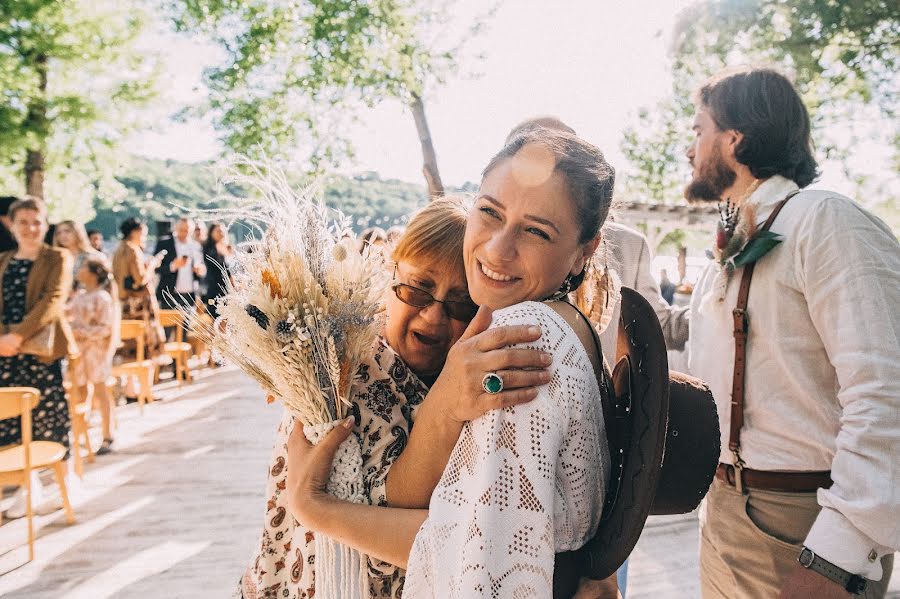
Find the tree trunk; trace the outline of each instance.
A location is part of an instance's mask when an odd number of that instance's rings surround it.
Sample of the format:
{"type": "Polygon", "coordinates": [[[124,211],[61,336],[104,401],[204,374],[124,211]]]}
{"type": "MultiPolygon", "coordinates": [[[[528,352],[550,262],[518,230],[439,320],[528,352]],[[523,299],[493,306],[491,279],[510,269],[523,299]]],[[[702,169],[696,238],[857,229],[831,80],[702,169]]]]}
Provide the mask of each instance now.
{"type": "Polygon", "coordinates": [[[44,198],[44,151],[45,141],[48,135],[47,108],[48,58],[46,54],[39,54],[35,57],[34,66],[39,78],[39,94],[28,107],[28,113],[26,121],[28,128],[34,133],[37,140],[34,147],[28,148],[24,168],[26,194],[40,198],[44,198]]]}
{"type": "Polygon", "coordinates": [[[420,141],[423,158],[423,172],[431,199],[438,198],[444,194],[444,189],[438,169],[436,155],[428,125],[423,103],[419,94],[413,94],[410,104],[420,141]]]}
{"type": "Polygon", "coordinates": [[[38,198],[43,198],[44,192],[44,158],[42,150],[33,150],[29,149],[26,154],[25,169],[26,194],[38,198]]]}

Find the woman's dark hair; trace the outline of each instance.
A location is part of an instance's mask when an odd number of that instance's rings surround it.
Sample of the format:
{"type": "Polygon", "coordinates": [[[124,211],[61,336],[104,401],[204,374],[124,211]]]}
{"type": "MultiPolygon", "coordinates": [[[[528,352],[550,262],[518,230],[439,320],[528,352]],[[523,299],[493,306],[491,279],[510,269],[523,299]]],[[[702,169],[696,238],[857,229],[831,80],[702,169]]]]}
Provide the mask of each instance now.
{"type": "Polygon", "coordinates": [[[136,217],[129,217],[122,222],[119,228],[123,240],[127,240],[134,231],[144,227],[144,222],[140,219],[136,217]]]}
{"type": "Polygon", "coordinates": [[[608,214],[612,199],[615,179],[615,170],[605,159],[602,153],[598,148],[567,132],[538,127],[524,130],[507,143],[505,147],[493,157],[482,173],[482,177],[486,176],[503,161],[514,156],[527,145],[534,144],[544,147],[552,154],[555,160],[555,171],[563,175],[576,208],[576,221],[581,224],[579,243],[585,243],[596,237],[608,214]]]}
{"type": "Polygon", "coordinates": [[[83,267],[96,276],[98,283],[103,289],[108,289],[112,286],[113,278],[110,268],[105,259],[101,258],[88,258],[83,263],[83,267]]]}
{"type": "Polygon", "coordinates": [[[774,70],[765,68],[752,68],[736,71],[727,71],[714,77],[701,86],[696,94],[696,101],[710,112],[712,118],[720,129],[738,131],[744,136],[736,148],[735,156],[738,162],[748,167],[752,175],[758,179],[765,179],[775,175],[780,175],[792,180],[802,189],[813,182],[819,175],[811,141],[809,115],[797,91],[786,77],[774,70]]]}
{"type": "Polygon", "coordinates": [[[220,222],[210,222],[207,228],[207,233],[206,238],[203,245],[204,250],[213,250],[216,246],[216,242],[213,238],[213,231],[217,228],[225,230],[223,226],[220,222]]]}

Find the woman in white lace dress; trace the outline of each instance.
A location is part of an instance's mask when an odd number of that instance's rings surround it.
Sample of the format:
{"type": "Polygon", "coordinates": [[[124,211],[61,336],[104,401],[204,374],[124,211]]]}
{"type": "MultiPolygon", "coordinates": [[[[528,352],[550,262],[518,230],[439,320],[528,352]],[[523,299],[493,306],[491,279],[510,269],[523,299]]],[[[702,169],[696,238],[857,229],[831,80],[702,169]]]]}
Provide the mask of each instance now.
{"type": "MultiPolygon", "coordinates": [[[[490,412],[455,428],[427,415],[442,412],[432,401],[454,389],[458,400],[446,404],[444,421],[453,423],[461,413],[453,407],[459,404],[497,401],[479,386],[490,369],[487,357],[460,365],[453,355],[475,340],[466,338],[449,352],[448,362],[424,403],[404,454],[398,459],[386,481],[390,506],[421,507],[422,497],[428,498],[428,510],[351,506],[323,493],[332,451],[347,432],[338,430],[314,449],[297,433],[289,441],[291,509],[297,518],[313,528],[389,562],[408,566],[404,596],[416,599],[436,597],[551,598],[555,553],[578,549],[592,537],[600,520],[609,473],[609,461],[600,397],[607,388],[602,358],[586,320],[569,304],[557,301],[580,284],[588,260],[595,251],[612,196],[614,172],[598,149],[569,134],[542,129],[527,132],[510,142],[485,168],[479,195],[468,219],[463,251],[470,295],[475,302],[494,310],[492,326],[524,324],[540,327],[541,339],[527,345],[550,353],[549,384],[539,388],[534,401],[490,412]],[[402,474],[406,497],[391,492],[402,474]]],[[[614,579],[584,584],[580,593],[593,586],[592,596],[616,596],[614,579]]],[[[517,376],[516,371],[501,371],[504,382],[517,376]]]]}
{"type": "MultiPolygon", "coordinates": [[[[405,447],[410,430],[428,390],[443,365],[450,346],[458,340],[477,310],[467,292],[461,252],[467,214],[460,200],[446,198],[432,202],[413,217],[406,232],[393,251],[394,281],[385,302],[386,322],[383,334],[376,342],[370,355],[361,367],[351,392],[354,432],[362,448],[365,493],[372,505],[387,505],[385,480],[392,466],[405,447]]],[[[288,499],[285,487],[289,468],[286,463],[288,437],[294,426],[294,418],[286,409],[278,430],[269,467],[266,491],[267,502],[261,536],[233,597],[248,599],[300,599],[316,597],[314,531],[297,524],[288,511],[288,499]]],[[[400,599],[404,582],[404,570],[373,558],[369,563],[369,597],[400,599]]],[[[532,362],[540,364],[539,355],[532,362]]]]}

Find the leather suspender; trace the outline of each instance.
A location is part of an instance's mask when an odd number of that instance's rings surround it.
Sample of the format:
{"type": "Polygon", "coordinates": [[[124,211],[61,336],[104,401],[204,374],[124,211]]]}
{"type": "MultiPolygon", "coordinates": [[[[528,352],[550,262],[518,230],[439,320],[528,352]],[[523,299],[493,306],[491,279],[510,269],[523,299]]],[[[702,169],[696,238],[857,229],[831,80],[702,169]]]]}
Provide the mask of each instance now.
{"type": "MultiPolygon", "coordinates": [[[[754,261],[744,267],[739,288],[736,306],[733,311],[733,318],[735,346],[734,365],[731,406],[729,448],[734,456],[735,480],[735,485],[738,491],[743,493],[743,482],[741,474],[744,464],[740,454],[740,433],[744,423],[744,398],[746,367],[746,344],[749,327],[749,320],[747,312],[750,285],[755,265],[754,261]]],[[[783,207],[800,190],[795,190],[775,206],[765,223],[759,228],[758,232],[768,231],[783,207]]]]}

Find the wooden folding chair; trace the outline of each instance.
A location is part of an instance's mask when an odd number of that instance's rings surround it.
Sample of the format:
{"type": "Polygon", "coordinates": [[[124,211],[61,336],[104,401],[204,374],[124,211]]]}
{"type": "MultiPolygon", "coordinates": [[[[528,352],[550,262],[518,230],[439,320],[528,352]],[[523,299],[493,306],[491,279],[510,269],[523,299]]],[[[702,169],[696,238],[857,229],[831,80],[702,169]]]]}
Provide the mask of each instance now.
{"type": "Polygon", "coordinates": [[[135,361],[140,362],[145,359],[146,335],[146,326],[144,320],[134,320],[122,319],[120,326],[120,337],[121,341],[134,340],[136,344],[136,354],[135,361]]]}
{"type": "Polygon", "coordinates": [[[66,485],[64,460],[67,449],[60,443],[45,441],[32,441],[32,411],[37,405],[40,399],[40,392],[37,388],[21,387],[0,388],[0,419],[21,417],[22,444],[0,451],[0,485],[17,485],[25,487],[26,497],[26,512],[28,531],[29,555],[28,561],[34,560],[34,544],[33,509],[31,491],[31,471],[53,467],[63,502],[67,524],[73,524],[75,520],[73,511],[69,501],[66,485]]]}
{"type": "MultiPolygon", "coordinates": [[[[83,469],[82,443],[87,452],[87,461],[92,464],[95,458],[94,451],[90,443],[88,422],[91,412],[91,405],[87,402],[87,398],[82,395],[80,389],[69,380],[64,382],[70,415],[73,441],[71,449],[74,462],[75,472],[83,481],[83,469]]],[[[81,356],[69,356],[70,367],[79,360],[81,356]]]]}
{"type": "Polygon", "coordinates": [[[136,343],[136,357],[135,361],[123,363],[113,367],[112,376],[119,377],[136,378],[139,385],[138,403],[143,414],[144,405],[153,401],[152,388],[156,372],[156,363],[152,360],[145,359],[146,325],[143,320],[122,320],[120,327],[120,337],[122,341],[134,339],[136,343]]]}
{"type": "Polygon", "coordinates": [[[164,344],[164,352],[173,358],[175,364],[177,381],[191,381],[192,377],[188,365],[188,360],[193,351],[192,345],[184,340],[184,333],[186,324],[184,316],[179,310],[171,309],[162,309],[159,314],[161,323],[164,328],[174,327],[175,331],[175,340],[164,344]]]}

